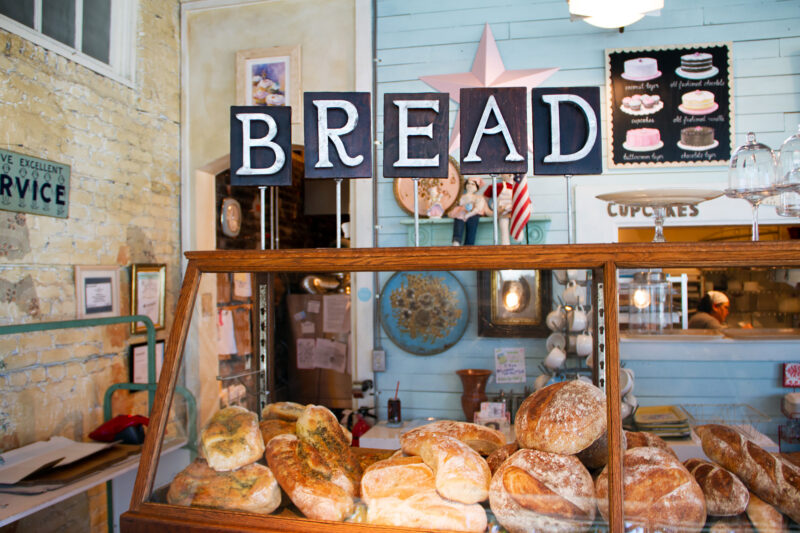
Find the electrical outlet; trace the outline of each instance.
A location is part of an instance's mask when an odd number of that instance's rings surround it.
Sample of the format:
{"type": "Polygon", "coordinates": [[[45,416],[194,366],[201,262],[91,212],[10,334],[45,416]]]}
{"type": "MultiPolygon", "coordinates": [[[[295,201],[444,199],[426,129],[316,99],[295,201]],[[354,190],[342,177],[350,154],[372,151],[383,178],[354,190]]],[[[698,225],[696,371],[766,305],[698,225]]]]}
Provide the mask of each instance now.
{"type": "Polygon", "coordinates": [[[384,350],[373,350],[372,355],[373,358],[372,363],[372,368],[374,372],[386,372],[386,355],[384,350]]]}

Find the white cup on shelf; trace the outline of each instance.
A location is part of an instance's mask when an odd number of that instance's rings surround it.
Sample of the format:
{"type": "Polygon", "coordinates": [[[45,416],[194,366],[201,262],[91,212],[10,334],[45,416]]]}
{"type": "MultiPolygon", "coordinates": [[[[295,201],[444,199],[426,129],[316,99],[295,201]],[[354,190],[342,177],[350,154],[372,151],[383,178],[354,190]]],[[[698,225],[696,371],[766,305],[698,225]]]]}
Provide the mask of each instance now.
{"type": "Polygon", "coordinates": [[[586,333],[582,333],[576,336],[575,344],[575,348],[576,352],[579,356],[591,356],[593,349],[593,339],[591,334],[586,333]]]}
{"type": "Polygon", "coordinates": [[[562,349],[566,349],[567,340],[565,335],[562,333],[557,331],[552,333],[547,337],[546,342],[546,349],[548,353],[555,347],[558,347],[562,349]]]}
{"type": "Polygon", "coordinates": [[[566,354],[565,350],[557,347],[555,347],[551,350],[550,350],[544,361],[544,365],[551,370],[556,370],[562,366],[566,360],[566,354]]]}
{"type": "Polygon", "coordinates": [[[549,312],[546,317],[545,322],[548,328],[552,331],[559,331],[565,328],[567,319],[565,312],[561,308],[557,308],[549,312]]]}
{"type": "Polygon", "coordinates": [[[570,331],[575,332],[580,332],[585,330],[587,326],[588,319],[585,311],[579,307],[575,307],[569,315],[569,327],[570,331]]]}
{"type": "Polygon", "coordinates": [[[537,391],[545,387],[549,380],[550,380],[550,376],[547,374],[541,374],[535,379],[534,384],[534,390],[537,391]]]}
{"type": "Polygon", "coordinates": [[[572,306],[577,306],[585,303],[586,298],[585,293],[585,288],[579,285],[578,281],[572,280],[568,282],[562,294],[562,298],[565,304],[572,306]]]}
{"type": "Polygon", "coordinates": [[[587,277],[587,271],[584,269],[571,269],[567,271],[567,276],[568,280],[573,281],[586,281],[587,277]]]}

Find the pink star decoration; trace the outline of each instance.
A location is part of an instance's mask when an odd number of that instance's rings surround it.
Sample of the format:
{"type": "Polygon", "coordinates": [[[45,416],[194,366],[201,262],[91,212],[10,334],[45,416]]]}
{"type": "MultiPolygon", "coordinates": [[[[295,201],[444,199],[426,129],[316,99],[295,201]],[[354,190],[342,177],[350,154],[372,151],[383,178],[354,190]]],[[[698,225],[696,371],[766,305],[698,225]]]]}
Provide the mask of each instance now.
{"type": "MultiPolygon", "coordinates": [[[[461,88],[487,87],[526,87],[529,99],[531,88],[538,86],[558,70],[558,68],[524,69],[518,70],[506,70],[489,25],[486,23],[473,64],[471,72],[452,74],[425,76],[419,77],[422,81],[441,92],[447,92],[455,102],[459,102],[461,88]]],[[[460,136],[459,132],[460,114],[459,109],[453,129],[449,149],[451,153],[459,147],[460,136]]],[[[532,152],[532,139],[530,139],[528,149],[532,152]]]]}

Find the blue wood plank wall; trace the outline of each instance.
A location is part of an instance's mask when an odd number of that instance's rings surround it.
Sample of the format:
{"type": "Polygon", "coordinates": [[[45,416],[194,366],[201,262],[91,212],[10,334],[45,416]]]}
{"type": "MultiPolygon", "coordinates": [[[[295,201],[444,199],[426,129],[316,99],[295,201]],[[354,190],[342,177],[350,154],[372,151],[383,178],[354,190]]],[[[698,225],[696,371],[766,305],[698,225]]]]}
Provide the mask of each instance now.
{"type": "MultiPolygon", "coordinates": [[[[428,75],[470,71],[485,22],[490,24],[506,69],[557,67],[561,70],[544,82],[544,86],[599,86],[605,99],[604,53],[606,49],[725,41],[733,43],[736,145],[742,144],[747,131],[755,131],[759,140],[775,148],[797,129],[800,118],[800,2],[793,0],[667,0],[660,16],[649,16],[620,32],[596,28],[580,21],[570,22],[566,0],[377,0],[377,133],[382,138],[382,95],[387,92],[420,92],[433,90],[417,78],[428,75]]],[[[544,356],[544,341],[506,339],[501,342],[477,337],[475,316],[461,343],[443,354],[423,358],[405,354],[384,337],[388,371],[377,375],[380,414],[385,418],[385,401],[399,380],[405,418],[425,416],[462,418],[460,404],[461,385],[454,371],[466,367],[493,368],[493,350],[497,345],[526,347],[529,387],[538,373],[537,366],[544,356]]],[[[724,166],[683,169],[605,170],[602,176],[573,177],[573,186],[609,183],[623,187],[692,186],[724,187],[727,174],[724,166]]],[[[559,177],[531,177],[529,183],[535,213],[552,219],[546,243],[568,243],[565,181],[559,177]]],[[[394,200],[392,180],[378,176],[379,247],[403,246],[406,242],[406,227],[399,222],[408,217],[394,200]]],[[[476,294],[474,273],[459,274],[471,298],[476,294]]],[[[766,380],[776,379],[776,362],[759,369],[757,374],[766,380]]],[[[749,363],[731,363],[734,371],[751,375],[749,363]]],[[[669,379],[668,369],[678,369],[681,365],[666,365],[655,372],[669,379]]],[[[605,166],[605,113],[603,109],[603,142],[605,166]]],[[[451,125],[458,105],[451,101],[451,125]]],[[[670,400],[653,393],[653,402],[670,400]]],[[[762,396],[753,400],[762,406],[766,403],[762,396]]],[[[641,369],[645,375],[652,363],[641,369]]],[[[489,384],[490,393],[499,387],[489,384]]],[[[770,393],[775,402],[775,387],[770,393]]]]}

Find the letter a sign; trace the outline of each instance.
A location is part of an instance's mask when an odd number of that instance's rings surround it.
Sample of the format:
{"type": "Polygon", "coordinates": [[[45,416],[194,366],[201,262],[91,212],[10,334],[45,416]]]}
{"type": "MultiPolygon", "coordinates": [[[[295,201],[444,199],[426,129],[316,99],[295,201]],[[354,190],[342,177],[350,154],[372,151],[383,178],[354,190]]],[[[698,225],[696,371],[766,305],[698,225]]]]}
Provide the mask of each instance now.
{"type": "Polygon", "coordinates": [[[230,152],[231,186],[274,186],[291,185],[291,108],[283,106],[232,106],[230,113],[230,152]]]}

